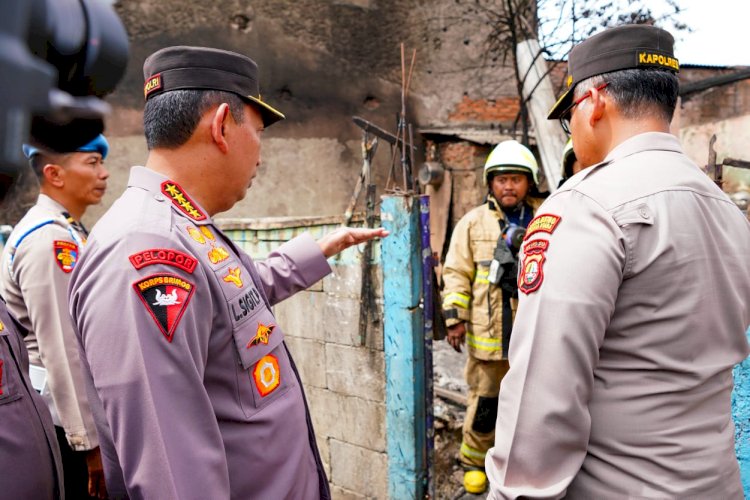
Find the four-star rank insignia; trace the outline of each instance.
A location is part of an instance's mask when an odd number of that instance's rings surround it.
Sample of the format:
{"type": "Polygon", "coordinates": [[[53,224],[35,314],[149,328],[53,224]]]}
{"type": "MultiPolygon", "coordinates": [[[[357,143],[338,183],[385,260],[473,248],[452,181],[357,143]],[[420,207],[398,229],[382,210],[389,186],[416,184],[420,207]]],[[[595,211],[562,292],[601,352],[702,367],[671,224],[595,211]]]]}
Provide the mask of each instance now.
{"type": "Polygon", "coordinates": [[[248,349],[253,346],[261,343],[268,344],[270,335],[275,327],[275,325],[265,325],[259,322],[258,325],[255,336],[248,342],[246,346],[248,349]]]}
{"type": "Polygon", "coordinates": [[[53,244],[55,260],[57,264],[63,272],[68,273],[72,272],[78,260],[78,246],[74,243],[62,240],[55,240],[53,244]]]}
{"type": "Polygon", "coordinates": [[[152,275],[134,283],[133,287],[146,308],[167,340],[171,344],[174,332],[194,292],[194,285],[178,276],[169,274],[152,275]]]}
{"type": "Polygon", "coordinates": [[[524,258],[521,264],[518,279],[518,289],[525,294],[529,294],[539,289],[543,281],[543,266],[545,259],[544,253],[550,243],[546,240],[536,240],[528,243],[523,247],[524,258]]]}
{"type": "Polygon", "coordinates": [[[195,203],[176,182],[170,181],[166,181],[161,184],[161,192],[172,200],[173,205],[179,209],[185,215],[194,220],[198,221],[207,219],[207,216],[199,209],[195,203]]]}
{"type": "Polygon", "coordinates": [[[261,396],[264,397],[274,391],[280,385],[280,371],[278,361],[276,357],[270,354],[263,357],[258,361],[253,370],[253,377],[257,388],[261,396]]]}

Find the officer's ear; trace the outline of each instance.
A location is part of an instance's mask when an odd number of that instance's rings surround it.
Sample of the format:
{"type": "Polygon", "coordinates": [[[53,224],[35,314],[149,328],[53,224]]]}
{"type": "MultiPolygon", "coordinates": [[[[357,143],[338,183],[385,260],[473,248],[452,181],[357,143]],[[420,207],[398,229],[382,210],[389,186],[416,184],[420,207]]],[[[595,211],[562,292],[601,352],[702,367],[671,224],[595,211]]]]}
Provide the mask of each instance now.
{"type": "Polygon", "coordinates": [[[59,188],[62,188],[64,185],[64,171],[63,167],[57,164],[53,163],[47,163],[42,169],[42,179],[45,184],[59,188]]]}
{"type": "Polygon", "coordinates": [[[596,88],[591,89],[590,105],[591,111],[588,118],[590,127],[594,127],[597,122],[601,119],[605,111],[607,103],[604,94],[596,88]]]}
{"type": "Polygon", "coordinates": [[[216,109],[212,118],[211,125],[211,135],[214,142],[221,152],[225,154],[228,152],[229,146],[226,136],[226,127],[230,114],[228,103],[221,103],[216,109]]]}

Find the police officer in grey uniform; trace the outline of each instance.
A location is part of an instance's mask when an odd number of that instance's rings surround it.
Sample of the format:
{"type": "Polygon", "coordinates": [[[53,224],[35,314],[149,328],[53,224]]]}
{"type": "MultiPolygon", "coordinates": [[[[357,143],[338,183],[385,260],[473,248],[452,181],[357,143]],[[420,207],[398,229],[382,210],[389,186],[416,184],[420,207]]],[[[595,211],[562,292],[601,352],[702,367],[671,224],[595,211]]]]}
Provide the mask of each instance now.
{"type": "Polygon", "coordinates": [[[28,373],[29,368],[28,355],[22,338],[26,331],[10,315],[4,300],[0,300],[0,498],[17,499],[53,499],[64,498],[63,476],[60,453],[51,416],[43,399],[33,388],[28,373]]]}
{"type": "Polygon", "coordinates": [[[37,202],[16,225],[3,252],[0,270],[0,291],[7,301],[9,310],[28,331],[24,341],[29,352],[32,385],[42,394],[52,415],[62,455],[66,489],[69,498],[106,497],[106,491],[94,422],[85,392],[76,340],[68,309],[67,293],[70,276],[85,245],[87,233],[80,220],[87,207],[100,202],[106,190],[108,173],[103,163],[109,149],[107,141],[102,134],[88,143],[65,154],[25,145],[24,152],[39,180],[40,192],[37,202]]]}
{"type": "MultiPolygon", "coordinates": [[[[4,300],[0,297],[0,498],[52,500],[65,498],[63,475],[60,453],[51,416],[45,402],[33,387],[29,377],[29,358],[23,339],[27,332],[10,314],[4,300]]],[[[9,177],[0,178],[0,206],[9,187],[9,177]]]]}
{"type": "MultiPolygon", "coordinates": [[[[284,341],[285,332],[271,311],[271,306],[314,283],[331,271],[326,258],[353,244],[387,234],[383,229],[342,229],[316,242],[306,233],[284,244],[261,263],[255,263],[214,225],[212,218],[244,197],[260,162],[260,137],[262,130],[284,116],[260,98],[256,64],[249,58],[233,52],[197,47],[167,47],[148,57],[144,65],[145,97],[144,126],[150,153],[145,167],[133,167],[127,189],[94,228],[71,281],[70,304],[92,393],[97,396],[95,413],[110,496],[153,499],[292,498],[331,498],[298,372],[284,341]]],[[[258,199],[273,196],[274,192],[258,192],[258,199]]]]}
{"type": "Polygon", "coordinates": [[[677,138],[668,133],[678,91],[672,35],[657,27],[634,25],[608,29],[575,47],[568,58],[569,88],[549,114],[570,123],[576,156],[586,169],[569,180],[545,202],[528,228],[519,264],[520,302],[510,347],[510,370],[501,384],[495,445],[487,455],[486,467],[491,486],[490,498],[686,498],[739,499],[743,497],[734,445],[730,405],[733,366],[749,354],[745,332],[750,322],[750,225],[734,205],[684,153],[677,138]]]}

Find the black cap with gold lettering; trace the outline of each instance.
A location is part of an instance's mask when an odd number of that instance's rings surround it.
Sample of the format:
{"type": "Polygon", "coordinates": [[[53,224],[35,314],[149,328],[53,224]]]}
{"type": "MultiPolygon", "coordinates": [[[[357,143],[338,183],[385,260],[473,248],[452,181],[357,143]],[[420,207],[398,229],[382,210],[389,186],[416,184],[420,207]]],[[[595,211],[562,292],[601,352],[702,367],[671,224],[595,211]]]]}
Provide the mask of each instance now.
{"type": "Polygon", "coordinates": [[[173,90],[196,89],[225,91],[234,93],[256,105],[262,117],[265,127],[285,118],[283,114],[262,100],[259,89],[257,64],[249,57],[234,52],[204,47],[174,46],[162,49],[149,56],[144,63],[143,69],[144,79],[144,96],[146,100],[156,95],[173,90]]]}
{"type": "Polygon", "coordinates": [[[610,72],[627,69],[658,68],[675,72],[679,72],[679,62],[674,56],[673,50],[674,40],[671,34],[663,29],[647,25],[625,25],[606,30],[584,41],[573,48],[568,57],[568,75],[566,79],[567,89],[551,109],[547,119],[557,119],[573,103],[573,90],[578,83],[591,77],[610,72]]]}

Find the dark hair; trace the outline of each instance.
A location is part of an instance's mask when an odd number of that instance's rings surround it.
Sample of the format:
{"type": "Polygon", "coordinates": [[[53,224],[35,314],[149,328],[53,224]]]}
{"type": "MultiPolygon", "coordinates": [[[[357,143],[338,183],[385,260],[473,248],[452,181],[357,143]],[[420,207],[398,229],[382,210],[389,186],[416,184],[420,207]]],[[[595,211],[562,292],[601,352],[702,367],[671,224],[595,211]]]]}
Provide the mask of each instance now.
{"type": "Polygon", "coordinates": [[[34,173],[41,183],[44,179],[44,175],[43,171],[45,166],[49,164],[63,165],[69,153],[38,152],[29,159],[29,163],[34,173]]]}
{"type": "Polygon", "coordinates": [[[621,114],[628,119],[637,119],[647,116],[655,116],[671,122],[677,102],[679,87],[679,82],[677,77],[674,73],[656,68],[630,69],[611,72],[589,78],[577,84],[574,93],[574,99],[579,99],[589,90],[607,82],[605,90],[617,104],[621,114]]]}
{"type": "Polygon", "coordinates": [[[227,102],[231,115],[237,123],[242,123],[244,119],[244,102],[238,95],[228,92],[209,90],[191,90],[178,90],[166,92],[151,98],[146,102],[144,110],[144,131],[147,142],[148,149],[162,148],[173,149],[185,144],[192,135],[203,114],[212,107],[227,102]]]}

